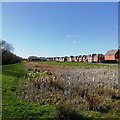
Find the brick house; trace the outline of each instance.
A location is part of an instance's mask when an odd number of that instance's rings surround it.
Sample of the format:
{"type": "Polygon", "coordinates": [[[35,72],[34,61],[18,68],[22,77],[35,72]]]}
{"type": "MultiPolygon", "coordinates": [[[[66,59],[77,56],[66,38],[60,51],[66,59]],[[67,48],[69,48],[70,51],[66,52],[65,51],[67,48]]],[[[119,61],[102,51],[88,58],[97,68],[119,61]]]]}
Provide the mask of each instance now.
{"type": "Polygon", "coordinates": [[[92,55],[87,55],[86,58],[87,62],[92,62],[93,60],[92,55]]]}
{"type": "Polygon", "coordinates": [[[61,57],[62,61],[63,63],[64,61],[64,57],[61,57]]]}
{"type": "Polygon", "coordinates": [[[74,56],[70,56],[69,59],[70,62],[74,62],[75,59],[74,56]]]}
{"type": "Polygon", "coordinates": [[[55,56],[54,61],[59,62],[60,57],[56,57],[55,56]]]}
{"type": "Polygon", "coordinates": [[[60,62],[64,62],[64,57],[60,57],[59,60],[60,62]]]}
{"type": "Polygon", "coordinates": [[[62,58],[60,56],[59,58],[59,62],[62,62],[62,58]]]}
{"type": "Polygon", "coordinates": [[[53,61],[57,60],[56,59],[56,57],[53,57],[53,61]]]}
{"type": "Polygon", "coordinates": [[[82,56],[80,54],[78,57],[78,61],[81,62],[82,62],[82,56]]]}
{"type": "Polygon", "coordinates": [[[87,55],[83,55],[82,57],[82,61],[85,62],[87,61],[87,55]]]}
{"type": "Polygon", "coordinates": [[[108,50],[105,55],[105,61],[111,62],[115,62],[120,61],[120,50],[116,49],[114,50],[108,50]]]}
{"type": "Polygon", "coordinates": [[[31,56],[29,56],[28,59],[28,61],[47,61],[47,58],[43,57],[31,56]]]}
{"type": "Polygon", "coordinates": [[[64,57],[64,62],[68,62],[69,61],[69,57],[67,56],[64,57]]]}
{"type": "Polygon", "coordinates": [[[55,58],[54,56],[53,61],[56,61],[56,57],[55,58]]]}
{"type": "Polygon", "coordinates": [[[104,55],[102,54],[96,54],[95,56],[94,54],[93,61],[94,62],[101,62],[99,63],[104,62],[104,55]]]}
{"type": "Polygon", "coordinates": [[[74,56],[73,60],[75,61],[73,62],[78,62],[78,58],[80,58],[78,56],[74,56]]]}

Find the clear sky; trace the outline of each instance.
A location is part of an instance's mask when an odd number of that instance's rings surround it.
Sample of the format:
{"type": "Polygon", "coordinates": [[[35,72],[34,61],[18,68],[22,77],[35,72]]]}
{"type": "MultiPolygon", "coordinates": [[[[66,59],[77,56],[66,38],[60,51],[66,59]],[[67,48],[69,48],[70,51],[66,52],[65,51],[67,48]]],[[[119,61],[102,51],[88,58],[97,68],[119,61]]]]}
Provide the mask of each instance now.
{"type": "Polygon", "coordinates": [[[95,2],[88,3],[90,2],[82,3],[84,2],[72,3],[68,2],[60,3],[46,3],[36,2],[28,3],[22,2],[24,3],[2,3],[2,38],[13,45],[15,50],[14,52],[18,55],[23,57],[27,57],[31,55],[42,56],[64,56],[77,55],[97,53],[101,53],[105,54],[109,49],[116,49],[118,46],[118,3],[113,2],[93,3],[95,2]]]}

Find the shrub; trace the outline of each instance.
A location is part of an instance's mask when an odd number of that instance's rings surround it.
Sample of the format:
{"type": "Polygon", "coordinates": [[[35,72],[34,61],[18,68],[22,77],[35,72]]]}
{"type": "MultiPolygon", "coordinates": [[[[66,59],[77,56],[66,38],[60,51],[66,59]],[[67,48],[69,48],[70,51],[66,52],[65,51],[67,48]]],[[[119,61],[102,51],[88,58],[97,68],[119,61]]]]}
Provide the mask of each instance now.
{"type": "Polygon", "coordinates": [[[57,120],[86,120],[91,118],[87,118],[83,115],[77,112],[75,106],[74,108],[74,104],[71,102],[67,103],[62,103],[57,106],[58,114],[57,120]]]}

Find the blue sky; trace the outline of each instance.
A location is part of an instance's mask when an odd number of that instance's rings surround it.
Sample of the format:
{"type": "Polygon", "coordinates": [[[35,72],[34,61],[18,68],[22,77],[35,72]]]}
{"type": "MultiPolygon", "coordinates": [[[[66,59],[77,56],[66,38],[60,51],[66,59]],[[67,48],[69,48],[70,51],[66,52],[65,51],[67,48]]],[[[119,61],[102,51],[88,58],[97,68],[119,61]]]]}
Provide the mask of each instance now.
{"type": "Polygon", "coordinates": [[[6,40],[8,43],[12,43],[15,49],[14,53],[18,55],[23,57],[27,57],[31,55],[42,56],[64,56],[88,54],[97,53],[101,53],[105,54],[108,49],[116,49],[118,46],[118,3],[113,2],[93,3],[95,2],[87,3],[89,2],[83,3],[84,2],[72,3],[68,2],[60,3],[48,3],[36,2],[29,3],[31,2],[23,2],[19,3],[2,3],[2,39],[6,40]]]}

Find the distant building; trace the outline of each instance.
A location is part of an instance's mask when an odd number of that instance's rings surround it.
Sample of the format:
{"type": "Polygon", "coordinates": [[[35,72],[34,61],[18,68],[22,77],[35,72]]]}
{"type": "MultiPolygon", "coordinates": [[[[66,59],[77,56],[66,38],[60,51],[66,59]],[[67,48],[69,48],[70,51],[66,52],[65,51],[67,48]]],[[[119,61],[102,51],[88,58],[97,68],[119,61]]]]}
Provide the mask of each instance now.
{"type": "Polygon", "coordinates": [[[28,61],[40,61],[40,59],[36,56],[29,56],[28,59],[28,61]]]}
{"type": "Polygon", "coordinates": [[[60,57],[59,60],[60,62],[64,62],[64,57],[60,57]]]}
{"type": "Polygon", "coordinates": [[[120,50],[116,49],[114,50],[108,50],[105,55],[105,61],[111,62],[115,62],[120,61],[120,50]]]}
{"type": "Polygon", "coordinates": [[[47,61],[54,61],[54,58],[50,57],[49,58],[48,56],[47,61]]]}
{"type": "Polygon", "coordinates": [[[82,57],[82,61],[85,62],[87,62],[87,55],[83,55],[82,57]]]}
{"type": "Polygon", "coordinates": [[[64,57],[64,62],[68,62],[69,61],[69,57],[67,56],[64,57]]]}
{"type": "Polygon", "coordinates": [[[82,56],[80,54],[78,57],[78,61],[81,62],[82,62],[82,56]]]}
{"type": "Polygon", "coordinates": [[[93,58],[93,62],[101,62],[99,63],[104,62],[104,55],[102,54],[96,54],[93,58]]]}
{"type": "Polygon", "coordinates": [[[56,57],[55,56],[54,61],[59,62],[60,58],[61,57],[56,57]]]}
{"type": "Polygon", "coordinates": [[[69,56],[68,59],[69,62],[74,62],[74,56],[69,56]]]}
{"type": "Polygon", "coordinates": [[[90,55],[92,54],[86,55],[73,56],[57,57],[46,57],[48,58],[43,57],[31,56],[28,57],[28,61],[49,61],[64,62],[91,62],[89,63],[93,62],[97,62],[95,63],[102,62],[116,62],[120,61],[120,50],[118,49],[114,49],[116,50],[108,50],[105,55],[101,54],[94,54],[90,55]]]}
{"type": "Polygon", "coordinates": [[[47,61],[47,58],[43,57],[31,56],[29,56],[28,59],[28,61],[47,61]]]}
{"type": "Polygon", "coordinates": [[[79,56],[74,56],[74,60],[75,62],[79,62],[79,56]]]}
{"type": "Polygon", "coordinates": [[[86,58],[87,62],[93,62],[93,60],[92,55],[87,55],[86,58]]]}
{"type": "Polygon", "coordinates": [[[40,61],[47,61],[47,58],[43,57],[40,57],[40,61]]]}

